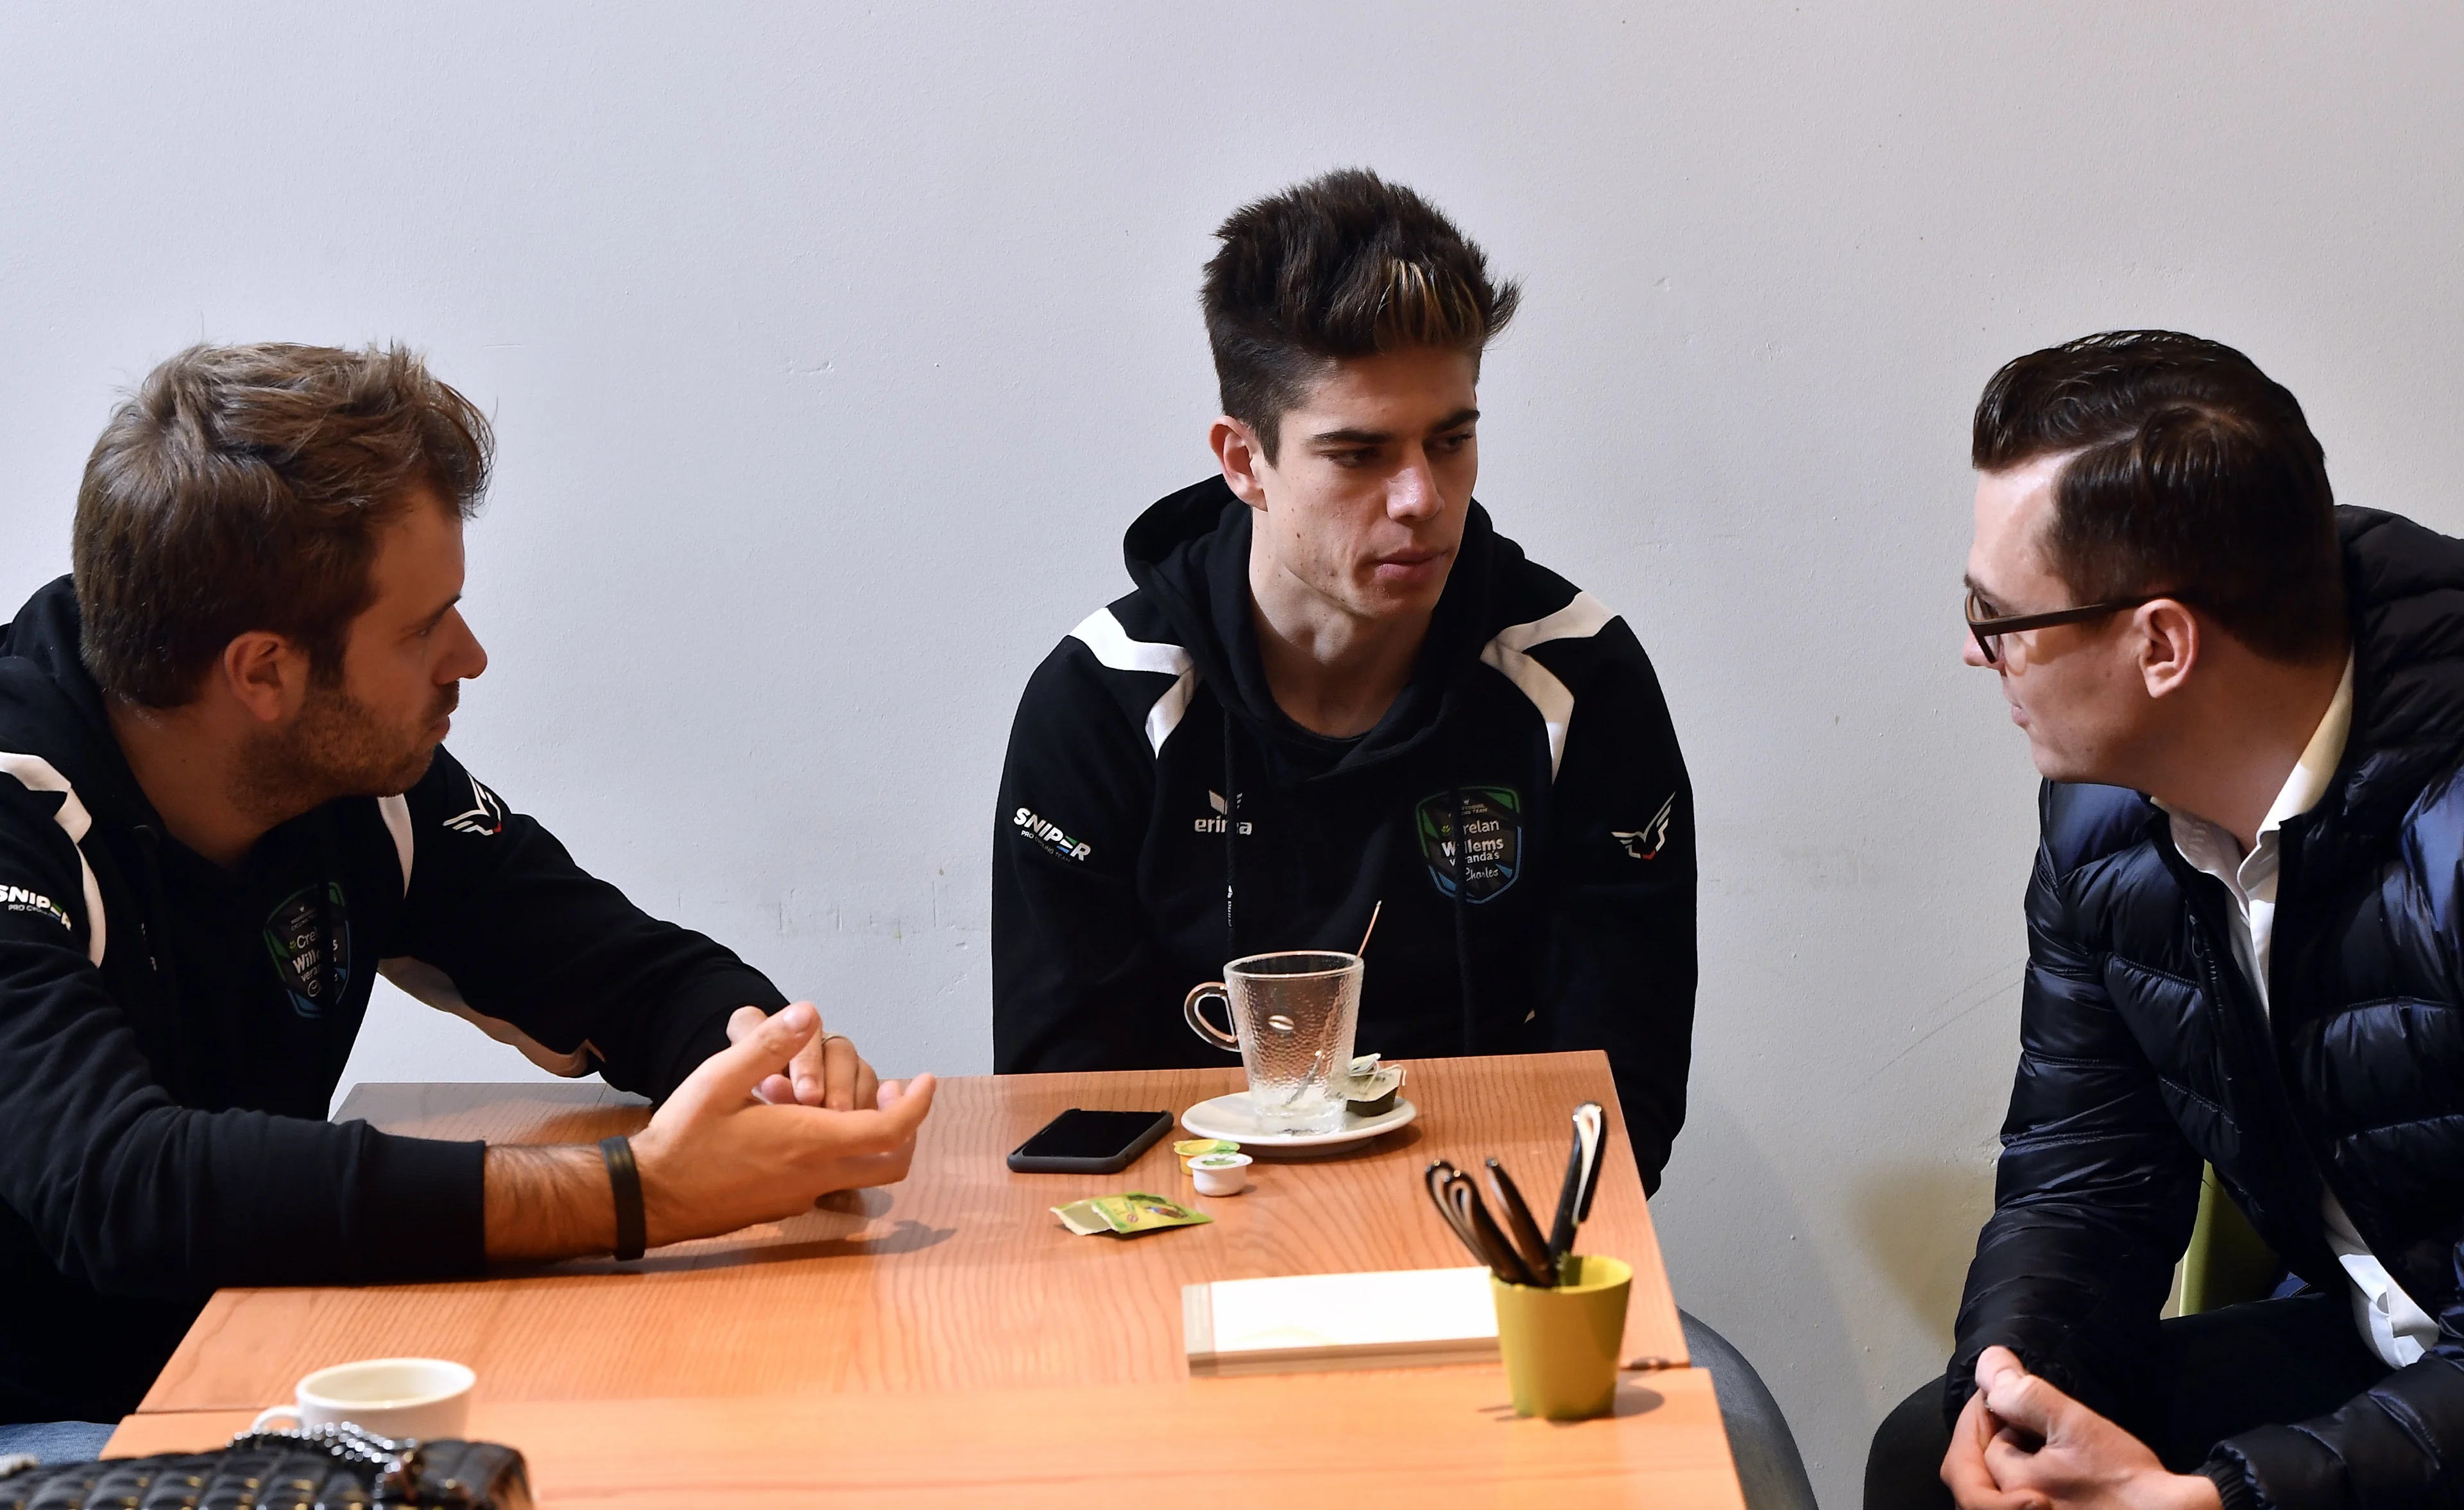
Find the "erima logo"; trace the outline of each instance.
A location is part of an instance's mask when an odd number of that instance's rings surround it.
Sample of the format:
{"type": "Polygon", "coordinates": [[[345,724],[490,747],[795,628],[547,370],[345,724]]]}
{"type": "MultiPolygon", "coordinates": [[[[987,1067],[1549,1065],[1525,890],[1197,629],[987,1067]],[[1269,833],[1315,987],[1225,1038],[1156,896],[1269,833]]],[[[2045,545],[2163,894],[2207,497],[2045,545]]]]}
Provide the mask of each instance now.
{"type": "Polygon", "coordinates": [[[481,836],[492,836],[500,832],[504,824],[505,813],[500,800],[472,776],[469,782],[473,795],[473,806],[445,820],[444,824],[449,830],[481,836]]]}
{"type": "Polygon", "coordinates": [[[1041,843],[1059,857],[1079,862],[1085,862],[1091,852],[1091,846],[1085,843],[1074,840],[1060,828],[1023,805],[1013,814],[1013,824],[1023,835],[1041,843]]]}
{"type": "MultiPolygon", "coordinates": [[[[1208,796],[1210,805],[1217,816],[1210,818],[1202,817],[1193,821],[1193,831],[1201,834],[1224,834],[1229,826],[1230,804],[1223,795],[1210,789],[1208,796]]],[[[1243,820],[1239,824],[1238,832],[1244,837],[1252,833],[1252,822],[1243,820]]]]}
{"type": "Polygon", "coordinates": [[[1638,860],[1649,860],[1655,858],[1666,842],[1667,830],[1673,814],[1674,791],[1663,802],[1651,821],[1637,831],[1611,831],[1611,837],[1618,841],[1629,857],[1638,860]]]}
{"type": "Polygon", "coordinates": [[[0,907],[11,911],[44,914],[65,929],[72,928],[71,920],[62,908],[45,895],[15,886],[0,886],[0,907]]]}

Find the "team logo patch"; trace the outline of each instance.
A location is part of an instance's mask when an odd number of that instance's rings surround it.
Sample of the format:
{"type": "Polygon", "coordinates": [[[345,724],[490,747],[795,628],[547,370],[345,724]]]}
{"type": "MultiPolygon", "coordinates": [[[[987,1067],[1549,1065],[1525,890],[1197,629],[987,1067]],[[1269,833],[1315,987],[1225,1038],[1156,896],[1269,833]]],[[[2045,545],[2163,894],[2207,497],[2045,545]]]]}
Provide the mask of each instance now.
{"type": "Polygon", "coordinates": [[[1434,885],[1442,895],[1452,899],[1460,886],[1465,901],[1476,904],[1492,899],[1511,886],[1519,872],[1523,821],[1519,793],[1511,787],[1490,786],[1438,793],[1421,800],[1417,807],[1417,828],[1434,885]],[[1455,833],[1460,809],[1463,833],[1455,833]]]}
{"type": "Polygon", "coordinates": [[[471,807],[446,819],[443,825],[450,830],[485,837],[499,834],[505,822],[505,809],[496,796],[472,777],[469,780],[473,803],[471,807]]]}
{"type": "Polygon", "coordinates": [[[0,886],[0,910],[44,915],[66,929],[72,928],[71,921],[64,909],[47,896],[30,889],[14,886],[0,886]]]}
{"type": "Polygon", "coordinates": [[[1013,827],[1022,837],[1039,843],[1059,857],[1084,863],[1091,852],[1091,846],[1070,836],[1057,825],[1023,806],[1016,809],[1013,815],[1013,827]]]}
{"type": "Polygon", "coordinates": [[[318,1019],[341,997],[350,981],[350,932],[346,896],[339,884],[325,883],[305,886],[278,904],[267,919],[263,938],[276,973],[298,1018],[318,1019]]]}
{"type": "Polygon", "coordinates": [[[1629,858],[1647,861],[1655,858],[1665,844],[1676,794],[1672,791],[1650,821],[1638,830],[1632,831],[1610,830],[1610,836],[1619,843],[1629,858]]]}

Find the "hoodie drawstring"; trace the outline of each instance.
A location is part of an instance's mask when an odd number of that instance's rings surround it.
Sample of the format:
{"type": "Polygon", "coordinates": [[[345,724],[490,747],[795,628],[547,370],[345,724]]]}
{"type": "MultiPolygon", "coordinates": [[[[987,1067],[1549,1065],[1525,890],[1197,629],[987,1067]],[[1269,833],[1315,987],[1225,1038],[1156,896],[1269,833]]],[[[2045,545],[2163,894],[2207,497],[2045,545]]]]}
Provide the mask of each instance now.
{"type": "MultiPolygon", "coordinates": [[[[180,983],[168,938],[158,941],[151,937],[149,918],[140,916],[139,940],[147,954],[152,987],[164,1008],[164,1024],[174,1060],[169,1078],[175,1095],[184,1095],[191,1083],[185,1023],[176,1010],[180,997],[180,983]]],[[[160,861],[160,836],[150,823],[137,823],[133,830],[139,838],[146,893],[146,909],[152,919],[168,918],[170,911],[160,861]]]]}
{"type": "Polygon", "coordinates": [[[1455,854],[1452,917],[1454,929],[1462,1016],[1462,1052],[1467,1056],[1477,1052],[1476,1014],[1467,930],[1469,851],[1465,793],[1460,785],[1453,790],[1453,822],[1455,854]]]}
{"type": "Polygon", "coordinates": [[[1237,789],[1234,773],[1234,719],[1227,705],[1222,710],[1222,769],[1223,792],[1225,960],[1239,959],[1235,915],[1235,902],[1237,876],[1237,789]]]}
{"type": "MultiPolygon", "coordinates": [[[[1467,830],[1467,799],[1465,790],[1458,785],[1452,792],[1454,847],[1452,918],[1461,1006],[1462,1054],[1478,1053],[1478,1015],[1468,933],[1469,836],[1467,830]]],[[[1236,777],[1234,720],[1227,707],[1222,712],[1223,847],[1225,959],[1239,959],[1236,905],[1238,869],[1239,800],[1236,777]]]]}

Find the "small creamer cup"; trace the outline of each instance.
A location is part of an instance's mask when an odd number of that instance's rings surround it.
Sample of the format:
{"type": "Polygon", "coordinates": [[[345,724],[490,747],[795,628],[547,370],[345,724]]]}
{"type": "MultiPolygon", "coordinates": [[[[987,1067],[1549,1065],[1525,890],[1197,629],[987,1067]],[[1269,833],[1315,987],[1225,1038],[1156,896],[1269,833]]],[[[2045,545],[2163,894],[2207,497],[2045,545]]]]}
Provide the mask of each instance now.
{"type": "Polygon", "coordinates": [[[308,1428],[346,1421],[383,1437],[431,1440],[462,1437],[476,1374],[463,1364],[437,1359],[393,1358],[352,1362],[315,1371],[297,1381],[296,1404],[274,1406],[259,1413],[251,1429],[256,1432],[283,1424],[308,1428]]]}
{"type": "Polygon", "coordinates": [[[1516,1414],[1573,1421],[1606,1414],[1612,1410],[1633,1270],[1621,1259],[1569,1255],[1560,1273],[1569,1281],[1551,1289],[1511,1284],[1491,1276],[1499,1340],[1516,1414]]]}
{"type": "Polygon", "coordinates": [[[1246,1187],[1246,1171],[1253,1161],[1248,1154],[1237,1152],[1216,1152],[1193,1157],[1187,1165],[1199,1194],[1222,1196],[1241,1193],[1246,1187]]]}

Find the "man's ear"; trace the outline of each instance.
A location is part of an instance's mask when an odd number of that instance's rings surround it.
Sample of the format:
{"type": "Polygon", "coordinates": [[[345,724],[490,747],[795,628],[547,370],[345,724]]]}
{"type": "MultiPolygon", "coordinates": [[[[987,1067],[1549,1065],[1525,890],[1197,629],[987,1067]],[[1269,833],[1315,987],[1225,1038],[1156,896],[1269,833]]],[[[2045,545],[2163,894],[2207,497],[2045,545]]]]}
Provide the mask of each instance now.
{"type": "Polygon", "coordinates": [[[216,666],[216,672],[235,701],[259,723],[273,724],[288,716],[304,699],[309,671],[309,659],[305,651],[283,636],[268,631],[253,631],[237,636],[227,645],[216,666]]]}
{"type": "Polygon", "coordinates": [[[1267,496],[1260,474],[1272,467],[1256,433],[1246,423],[1227,415],[1219,417],[1210,427],[1209,446],[1217,457],[1224,479],[1238,497],[1254,510],[1265,510],[1267,496]]]}
{"type": "Polygon", "coordinates": [[[2189,681],[2200,660],[2203,647],[2200,622],[2189,608],[2175,600],[2159,598],[2136,609],[2130,628],[2135,642],[2139,667],[2149,697],[2158,698],[2179,691],[2189,681]]]}

